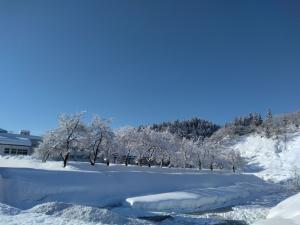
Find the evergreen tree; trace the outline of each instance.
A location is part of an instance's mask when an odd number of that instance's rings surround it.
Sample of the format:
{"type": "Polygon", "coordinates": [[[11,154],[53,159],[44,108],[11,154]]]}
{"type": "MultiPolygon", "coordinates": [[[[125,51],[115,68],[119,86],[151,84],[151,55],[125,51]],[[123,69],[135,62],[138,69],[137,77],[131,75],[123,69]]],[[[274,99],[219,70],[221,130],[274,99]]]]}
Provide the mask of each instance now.
{"type": "Polygon", "coordinates": [[[269,109],[267,113],[266,120],[266,134],[267,138],[270,138],[271,137],[273,122],[273,115],[271,109],[269,109]]]}

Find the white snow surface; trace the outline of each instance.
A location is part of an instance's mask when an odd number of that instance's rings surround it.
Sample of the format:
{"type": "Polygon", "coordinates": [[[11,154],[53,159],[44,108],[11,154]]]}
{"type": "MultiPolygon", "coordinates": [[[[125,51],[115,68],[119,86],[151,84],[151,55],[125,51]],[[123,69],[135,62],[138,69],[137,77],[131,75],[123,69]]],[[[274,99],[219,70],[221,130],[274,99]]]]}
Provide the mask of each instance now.
{"type": "Polygon", "coordinates": [[[269,194],[273,192],[278,192],[279,188],[275,185],[272,185],[264,183],[250,183],[246,182],[244,183],[238,183],[232,186],[209,188],[205,188],[195,189],[178,192],[161,193],[161,194],[143,196],[127,198],[126,201],[133,208],[151,211],[151,210],[168,211],[172,210],[189,211],[197,209],[207,209],[211,207],[218,206],[225,206],[232,205],[234,200],[240,201],[250,197],[254,198],[256,196],[261,192],[264,192],[269,194]]]}
{"type": "Polygon", "coordinates": [[[1,144],[12,145],[18,145],[31,146],[31,140],[27,137],[23,137],[19,135],[7,133],[0,133],[0,142],[1,144]]]}
{"type": "Polygon", "coordinates": [[[121,216],[106,209],[102,209],[78,205],[75,205],[57,202],[50,202],[48,203],[40,204],[28,210],[19,210],[10,206],[0,203],[0,225],[34,225],[38,224],[57,225],[107,225],[111,225],[115,224],[118,225],[122,224],[127,225],[142,225],[152,224],[148,222],[136,219],[132,219],[121,216]]]}
{"type": "MultiPolygon", "coordinates": [[[[70,166],[64,170],[59,162],[51,162],[43,163],[28,159],[20,159],[16,158],[8,159],[0,158],[0,202],[22,209],[26,209],[45,202],[61,202],[79,204],[100,207],[122,204],[126,198],[186,190],[232,186],[238,183],[243,182],[258,184],[263,184],[262,180],[253,175],[237,174],[230,172],[216,172],[179,169],[159,168],[151,168],[134,166],[126,167],[123,165],[117,165],[107,166],[100,163],[94,167],[90,166],[89,163],[77,162],[70,162],[70,166]]],[[[187,195],[193,195],[193,193],[187,193],[187,195]]]]}
{"type": "Polygon", "coordinates": [[[248,162],[248,168],[252,172],[256,172],[256,175],[266,180],[274,181],[276,182],[283,181],[290,178],[294,175],[295,168],[299,164],[300,160],[300,131],[293,133],[287,134],[287,140],[285,144],[282,137],[278,139],[274,138],[267,138],[258,134],[253,134],[243,137],[233,144],[232,148],[240,152],[242,157],[247,158],[248,162]]]}
{"type": "Polygon", "coordinates": [[[300,225],[300,193],[299,193],[279,203],[278,205],[271,209],[268,215],[266,220],[255,223],[255,225],[300,225]]]}
{"type": "Polygon", "coordinates": [[[62,168],[62,163],[51,161],[44,163],[24,156],[16,157],[0,157],[0,225],[59,224],[97,225],[106,224],[153,224],[152,222],[136,219],[140,212],[140,216],[167,211],[174,216],[173,220],[165,220],[163,224],[219,224],[214,220],[197,217],[173,215],[172,212],[190,212],[197,210],[214,209],[228,205],[242,204],[251,199],[278,191],[278,186],[267,182],[251,174],[232,173],[231,171],[199,171],[195,169],[177,169],[165,168],[116,165],[107,166],[99,163],[94,167],[84,162],[70,162],[66,168],[62,168]],[[129,213],[138,215],[132,217],[129,213]],[[98,207],[105,207],[109,209],[103,209],[98,207]],[[107,210],[112,208],[117,210],[107,210]]]}

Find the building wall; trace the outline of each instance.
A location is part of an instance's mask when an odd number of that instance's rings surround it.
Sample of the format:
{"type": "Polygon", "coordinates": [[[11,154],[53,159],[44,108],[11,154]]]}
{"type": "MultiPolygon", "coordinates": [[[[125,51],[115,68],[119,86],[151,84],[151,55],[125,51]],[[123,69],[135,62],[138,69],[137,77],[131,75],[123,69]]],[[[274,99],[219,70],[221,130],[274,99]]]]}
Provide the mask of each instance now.
{"type": "Polygon", "coordinates": [[[32,153],[31,147],[29,146],[12,145],[10,145],[0,144],[0,155],[28,155],[32,153]]]}

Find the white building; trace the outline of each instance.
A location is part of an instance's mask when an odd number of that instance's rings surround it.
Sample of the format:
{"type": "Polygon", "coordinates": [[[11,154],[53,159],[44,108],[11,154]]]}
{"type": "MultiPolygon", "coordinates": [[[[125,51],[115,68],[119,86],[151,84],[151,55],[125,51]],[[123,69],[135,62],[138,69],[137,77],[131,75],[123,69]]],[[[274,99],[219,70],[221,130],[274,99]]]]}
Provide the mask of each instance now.
{"type": "Polygon", "coordinates": [[[19,134],[10,133],[0,128],[0,155],[27,155],[32,154],[34,148],[37,147],[42,140],[42,138],[38,136],[32,136],[29,131],[22,130],[19,134]]]}

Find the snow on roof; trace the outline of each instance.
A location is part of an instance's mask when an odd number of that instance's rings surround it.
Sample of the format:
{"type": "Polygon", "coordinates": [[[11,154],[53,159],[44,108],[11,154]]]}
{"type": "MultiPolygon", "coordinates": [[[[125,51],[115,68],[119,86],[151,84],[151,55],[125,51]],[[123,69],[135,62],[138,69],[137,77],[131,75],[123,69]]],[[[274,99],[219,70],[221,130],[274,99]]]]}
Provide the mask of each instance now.
{"type": "Polygon", "coordinates": [[[26,137],[22,137],[18,135],[14,134],[6,133],[0,133],[0,144],[13,145],[31,146],[31,142],[30,138],[26,137]]]}

